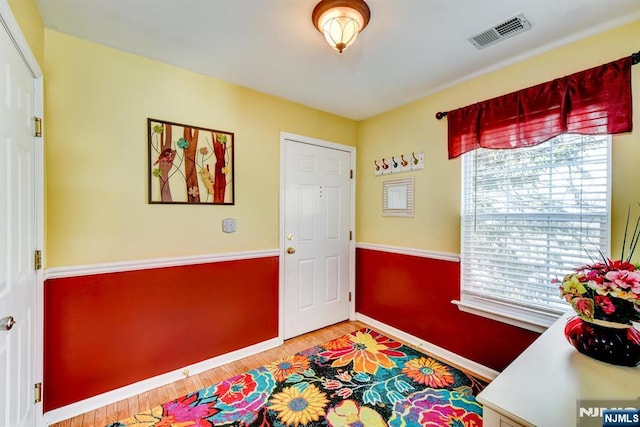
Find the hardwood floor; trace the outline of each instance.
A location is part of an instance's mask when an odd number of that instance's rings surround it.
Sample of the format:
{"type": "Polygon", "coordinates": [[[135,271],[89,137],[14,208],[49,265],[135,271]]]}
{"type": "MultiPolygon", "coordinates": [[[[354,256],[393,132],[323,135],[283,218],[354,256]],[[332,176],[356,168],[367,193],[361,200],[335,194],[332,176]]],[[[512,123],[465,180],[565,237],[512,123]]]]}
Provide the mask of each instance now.
{"type": "Polygon", "coordinates": [[[127,418],[132,415],[216,383],[233,376],[264,365],[278,359],[298,352],[316,345],[322,344],[335,338],[366,326],[368,326],[358,321],[347,321],[287,340],[282,346],[242,359],[152,390],[55,424],[50,425],[54,427],[65,427],[104,426],[110,423],[127,418]]]}

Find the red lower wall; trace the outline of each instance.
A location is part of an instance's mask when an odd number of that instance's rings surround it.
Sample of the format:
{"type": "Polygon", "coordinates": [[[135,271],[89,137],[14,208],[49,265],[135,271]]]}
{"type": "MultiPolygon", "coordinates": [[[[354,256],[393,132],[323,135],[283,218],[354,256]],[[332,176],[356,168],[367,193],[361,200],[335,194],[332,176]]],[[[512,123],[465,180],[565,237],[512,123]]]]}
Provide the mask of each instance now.
{"type": "Polygon", "coordinates": [[[538,337],[537,333],[460,311],[451,301],[460,299],[460,274],[459,263],[415,256],[404,255],[367,249],[356,249],[356,311],[365,315],[496,370],[501,371],[538,337]]]}
{"type": "Polygon", "coordinates": [[[44,410],[48,411],[130,384],[226,353],[277,337],[278,333],[278,257],[254,259],[46,280],[44,287],[44,410]]]}
{"type": "MultiPolygon", "coordinates": [[[[276,337],[278,333],[278,257],[254,259],[46,280],[44,288],[44,348],[44,410],[49,411],[105,392],[276,337]]],[[[459,311],[450,301],[459,298],[459,263],[365,249],[356,249],[356,311],[391,326],[497,370],[503,369],[538,337],[536,333],[459,311]]]]}

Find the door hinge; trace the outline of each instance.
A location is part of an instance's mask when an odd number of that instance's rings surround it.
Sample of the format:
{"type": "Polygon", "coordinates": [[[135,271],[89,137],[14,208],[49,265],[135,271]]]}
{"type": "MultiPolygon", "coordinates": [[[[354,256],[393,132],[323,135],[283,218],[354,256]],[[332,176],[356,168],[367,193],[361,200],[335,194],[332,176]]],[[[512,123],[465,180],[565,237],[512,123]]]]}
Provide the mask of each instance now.
{"type": "Polygon", "coordinates": [[[352,168],[350,171],[350,179],[353,179],[353,174],[354,176],[353,170],[352,168]]]}
{"type": "Polygon", "coordinates": [[[41,137],[42,135],[42,118],[38,117],[34,117],[34,136],[37,137],[41,137]]]}
{"type": "Polygon", "coordinates": [[[351,241],[353,237],[353,233],[350,229],[349,234],[349,240],[351,241]]]}
{"type": "Polygon", "coordinates": [[[36,404],[41,402],[42,400],[42,383],[36,383],[34,386],[34,403],[36,404]]]}
{"type": "Polygon", "coordinates": [[[348,297],[349,302],[353,301],[352,300],[352,294],[353,293],[349,292],[348,297]]]}
{"type": "Polygon", "coordinates": [[[35,250],[34,255],[34,268],[35,270],[39,270],[42,269],[42,254],[41,250],[35,250]]]}

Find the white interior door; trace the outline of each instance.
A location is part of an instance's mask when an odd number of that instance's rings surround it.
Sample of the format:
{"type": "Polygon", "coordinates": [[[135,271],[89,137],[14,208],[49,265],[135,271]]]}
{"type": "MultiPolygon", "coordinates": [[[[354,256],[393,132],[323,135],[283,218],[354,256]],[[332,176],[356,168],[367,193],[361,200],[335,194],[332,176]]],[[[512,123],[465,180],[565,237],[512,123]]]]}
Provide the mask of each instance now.
{"type": "Polygon", "coordinates": [[[352,200],[350,171],[352,152],[286,139],[284,143],[284,221],[282,242],[284,263],[284,339],[288,338],[348,319],[350,311],[349,297],[352,265],[350,233],[351,227],[352,200]]]}
{"type": "Polygon", "coordinates": [[[4,26],[0,24],[0,384],[0,426],[34,426],[37,418],[34,400],[34,385],[36,381],[36,354],[37,350],[36,301],[37,279],[34,267],[34,255],[37,239],[36,189],[35,184],[37,157],[34,133],[35,81],[4,26]]]}

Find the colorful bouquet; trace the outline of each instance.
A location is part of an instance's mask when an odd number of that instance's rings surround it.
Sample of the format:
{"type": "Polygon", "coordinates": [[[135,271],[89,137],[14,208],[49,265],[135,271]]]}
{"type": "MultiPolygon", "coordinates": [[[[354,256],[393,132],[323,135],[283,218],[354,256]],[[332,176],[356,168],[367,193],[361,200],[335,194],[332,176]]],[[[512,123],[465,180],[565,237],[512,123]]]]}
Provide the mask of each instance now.
{"type": "Polygon", "coordinates": [[[605,257],[600,253],[603,262],[596,262],[577,268],[575,272],[565,276],[559,288],[561,295],[573,308],[580,317],[587,321],[599,320],[629,325],[634,321],[640,321],[640,264],[631,264],[631,259],[640,238],[640,216],[637,220],[630,241],[627,254],[625,258],[625,250],[629,225],[629,211],[627,217],[625,232],[622,247],[621,259],[614,261],[605,257]]]}
{"type": "Polygon", "coordinates": [[[560,291],[563,298],[570,303],[578,315],[585,320],[591,321],[595,319],[624,324],[629,324],[633,321],[640,321],[640,266],[632,264],[628,261],[607,259],[603,262],[582,266],[573,273],[565,276],[560,287],[560,291]]]}

